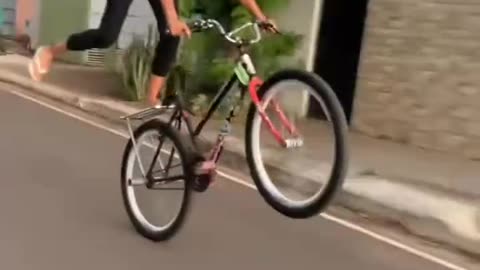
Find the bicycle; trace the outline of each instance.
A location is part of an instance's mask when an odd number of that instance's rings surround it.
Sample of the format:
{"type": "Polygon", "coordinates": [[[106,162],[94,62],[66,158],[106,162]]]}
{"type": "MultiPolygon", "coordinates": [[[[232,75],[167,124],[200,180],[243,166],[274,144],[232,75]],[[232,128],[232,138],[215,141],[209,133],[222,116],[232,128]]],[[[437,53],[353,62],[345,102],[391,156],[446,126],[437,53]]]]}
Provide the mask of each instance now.
{"type": "Polygon", "coordinates": [[[182,225],[190,204],[192,191],[203,192],[207,190],[215,177],[216,167],[224,148],[225,138],[230,134],[231,122],[240,103],[231,106],[222,128],[218,134],[216,142],[210,151],[203,152],[199,150],[198,138],[206,124],[223,100],[235,85],[240,85],[240,100],[243,101],[248,91],[252,101],[247,115],[245,143],[246,158],[254,182],[264,200],[277,211],[290,218],[307,218],[317,214],[325,208],[343,183],[348,165],[347,130],[346,118],[333,90],[317,75],[306,71],[291,69],[279,71],[264,82],[257,77],[255,67],[246,49],[250,45],[259,42],[262,38],[261,29],[271,26],[260,22],[249,22],[227,33],[218,21],[211,19],[198,19],[189,24],[193,32],[201,32],[215,28],[227,41],[235,44],[240,53],[231,78],[222,88],[213,99],[206,114],[194,129],[190,118],[191,112],[186,109],[181,95],[176,95],[167,103],[142,110],[137,113],[121,117],[127,122],[130,138],[125,148],[122,161],[121,178],[122,196],[127,213],[137,232],[149,239],[156,241],[166,240],[173,236],[182,225]],[[304,143],[303,138],[294,124],[288,120],[278,101],[270,97],[276,84],[290,80],[297,80],[311,87],[314,98],[322,99],[332,123],[335,137],[335,157],[332,171],[327,184],[308,199],[299,202],[288,199],[276,188],[266,172],[265,165],[261,160],[261,152],[258,148],[259,140],[259,124],[265,123],[275,142],[283,148],[292,149],[302,147],[304,143]],[[180,209],[166,225],[156,226],[146,218],[140,209],[133,188],[137,186],[145,186],[149,189],[160,189],[167,184],[182,182],[182,188],[172,188],[182,192],[180,209]],[[148,168],[142,166],[138,143],[149,133],[153,133],[153,140],[147,143],[147,148],[154,152],[148,168]],[[233,35],[248,27],[253,27],[256,37],[251,40],[243,40],[233,35]],[[276,127],[267,113],[268,104],[273,104],[273,110],[279,118],[280,127],[276,127]],[[139,164],[141,173],[140,177],[134,177],[132,172],[136,160],[139,164]],[[164,150],[163,145],[167,139],[173,142],[171,151],[164,150]],[[133,131],[132,121],[144,121],[133,131]],[[181,169],[183,173],[170,175],[175,168],[181,169]],[[294,138],[288,138],[281,132],[286,130],[294,138]],[[167,157],[166,166],[161,157],[164,153],[167,157]],[[158,163],[162,167],[158,170],[153,169],[158,163]],[[179,160],[179,165],[173,165],[173,160],[179,160]],[[154,141],[160,144],[153,147],[154,141]],[[163,117],[168,111],[170,116],[163,117]],[[156,119],[162,117],[166,119],[156,119]]]}

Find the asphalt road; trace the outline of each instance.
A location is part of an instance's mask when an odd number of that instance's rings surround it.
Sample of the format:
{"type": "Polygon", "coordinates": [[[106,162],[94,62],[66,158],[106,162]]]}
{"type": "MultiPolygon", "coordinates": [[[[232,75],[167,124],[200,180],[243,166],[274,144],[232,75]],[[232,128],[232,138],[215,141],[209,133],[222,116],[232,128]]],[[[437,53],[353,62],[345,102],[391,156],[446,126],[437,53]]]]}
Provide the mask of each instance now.
{"type": "Polygon", "coordinates": [[[191,213],[184,227],[177,236],[167,243],[153,243],[141,237],[132,228],[123,207],[121,199],[119,181],[121,155],[125,144],[125,139],[13,95],[0,91],[0,120],[2,124],[0,144],[0,169],[2,173],[0,193],[0,269],[31,270],[76,269],[128,270],[135,269],[308,269],[422,270],[445,269],[438,265],[319,217],[307,220],[290,220],[278,214],[266,205],[255,191],[222,179],[208,192],[196,197],[191,213]]]}

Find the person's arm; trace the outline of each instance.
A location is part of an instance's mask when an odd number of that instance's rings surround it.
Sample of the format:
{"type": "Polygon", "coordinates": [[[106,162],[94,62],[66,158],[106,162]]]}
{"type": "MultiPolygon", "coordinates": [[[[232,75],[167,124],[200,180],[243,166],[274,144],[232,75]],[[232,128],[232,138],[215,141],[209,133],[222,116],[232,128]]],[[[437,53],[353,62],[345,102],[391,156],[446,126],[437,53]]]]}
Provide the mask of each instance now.
{"type": "Polygon", "coordinates": [[[176,10],[175,4],[175,0],[159,0],[162,4],[168,26],[169,26],[171,34],[172,34],[176,36],[180,36],[185,34],[188,36],[192,35],[191,34],[190,30],[186,24],[182,21],[180,19],[176,10]]]}
{"type": "Polygon", "coordinates": [[[248,9],[257,19],[258,20],[264,21],[268,19],[267,18],[257,3],[256,0],[240,0],[240,3],[248,9]]]}
{"type": "Polygon", "coordinates": [[[175,6],[175,0],[160,0],[163,6],[164,11],[166,19],[169,24],[174,21],[178,20],[178,15],[175,6]]]}

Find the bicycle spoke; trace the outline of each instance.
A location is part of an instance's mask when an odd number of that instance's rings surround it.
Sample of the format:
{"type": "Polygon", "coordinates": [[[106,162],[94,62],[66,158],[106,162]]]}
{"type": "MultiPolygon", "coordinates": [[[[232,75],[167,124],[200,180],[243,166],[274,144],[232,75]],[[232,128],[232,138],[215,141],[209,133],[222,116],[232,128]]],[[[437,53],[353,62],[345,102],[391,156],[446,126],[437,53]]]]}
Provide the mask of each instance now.
{"type": "MultiPolygon", "coordinates": [[[[149,169],[147,175],[151,174],[152,171],[156,160],[158,159],[158,162],[161,168],[164,169],[164,168],[163,164],[160,158],[159,160],[158,157],[160,153],[161,149],[163,145],[163,141],[160,137],[159,139],[160,143],[156,149],[154,156],[150,164],[149,169]]],[[[152,146],[153,148],[153,141],[151,137],[150,138],[150,143],[152,146]]]]}

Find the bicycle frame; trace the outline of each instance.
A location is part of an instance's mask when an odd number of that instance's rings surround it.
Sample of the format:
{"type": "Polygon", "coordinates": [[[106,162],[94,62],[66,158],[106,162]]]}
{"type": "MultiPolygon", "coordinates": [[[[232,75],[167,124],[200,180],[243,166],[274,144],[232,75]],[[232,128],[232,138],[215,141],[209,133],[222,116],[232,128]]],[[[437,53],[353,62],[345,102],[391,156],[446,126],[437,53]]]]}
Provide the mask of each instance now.
{"type": "MultiPolygon", "coordinates": [[[[176,109],[169,119],[167,124],[172,125],[175,121],[177,124],[176,128],[180,130],[182,122],[185,123],[189,136],[194,146],[198,150],[197,138],[201,133],[205,126],[226,96],[232,92],[234,86],[238,83],[240,83],[240,99],[237,104],[232,105],[227,117],[224,119],[225,123],[218,135],[216,141],[209,154],[207,159],[202,165],[198,174],[202,174],[213,170],[221,155],[223,148],[225,138],[230,134],[231,128],[231,122],[235,116],[235,112],[238,106],[244,99],[249,85],[254,81],[245,78],[256,73],[255,69],[250,57],[247,53],[243,53],[238,60],[233,74],[227,82],[218,92],[211,102],[206,114],[202,118],[194,128],[194,126],[188,113],[184,108],[184,104],[180,96],[177,95],[175,105],[176,109]]],[[[155,181],[161,179],[154,179],[155,181]]]]}
{"type": "MultiPolygon", "coordinates": [[[[154,158],[146,172],[141,162],[131,126],[130,119],[142,120],[149,117],[153,117],[162,114],[170,109],[174,109],[174,111],[168,120],[168,125],[172,125],[176,122],[176,128],[181,130],[182,126],[182,122],[186,123],[186,128],[193,145],[198,151],[197,138],[201,133],[206,124],[223,100],[232,90],[236,83],[240,83],[240,101],[232,106],[228,115],[224,120],[225,124],[218,134],[215,144],[210,151],[209,156],[205,161],[200,164],[198,175],[208,174],[213,172],[220,157],[223,150],[225,137],[229,135],[231,130],[231,122],[235,116],[235,111],[240,103],[244,100],[247,91],[260,114],[262,119],[267,125],[275,140],[283,147],[291,147],[298,144],[293,140],[288,140],[283,137],[280,132],[273,124],[265,112],[265,108],[270,102],[263,104],[257,93],[263,82],[257,75],[256,69],[249,54],[245,52],[245,43],[238,43],[238,47],[240,54],[236,62],[233,74],[227,82],[220,90],[210,103],[209,108],[206,114],[194,128],[188,112],[185,108],[182,98],[178,95],[175,97],[174,104],[169,106],[159,106],[147,109],[134,114],[123,117],[122,118],[127,120],[128,129],[143,176],[147,178],[150,185],[160,182],[165,182],[178,180],[177,177],[160,178],[152,176],[153,168],[157,158],[160,154],[163,142],[157,147],[154,158]]],[[[286,128],[288,132],[296,137],[300,136],[299,135],[294,125],[289,122],[277,102],[273,100],[271,102],[282,123],[286,128]]],[[[172,152],[169,161],[169,166],[173,158],[174,152],[172,152]]],[[[241,27],[230,33],[234,33],[242,29],[241,27]]]]}

